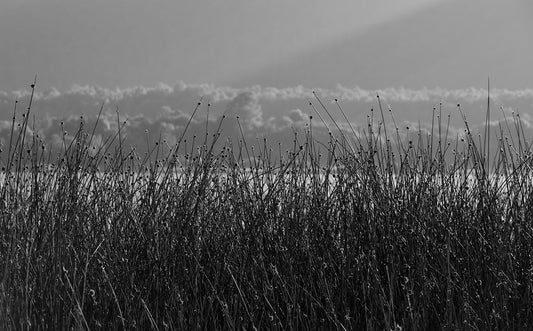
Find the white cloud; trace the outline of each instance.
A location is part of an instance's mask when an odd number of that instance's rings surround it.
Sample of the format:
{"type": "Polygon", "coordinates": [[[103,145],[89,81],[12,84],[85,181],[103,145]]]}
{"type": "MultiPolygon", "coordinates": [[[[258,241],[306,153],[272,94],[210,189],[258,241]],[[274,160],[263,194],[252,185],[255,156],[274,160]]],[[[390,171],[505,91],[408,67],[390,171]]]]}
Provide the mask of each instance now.
{"type": "MultiPolygon", "coordinates": [[[[315,115],[313,110],[308,107],[307,99],[313,100],[315,90],[337,119],[342,118],[332,101],[338,97],[354,128],[364,127],[368,111],[377,104],[376,94],[386,104],[393,104],[393,114],[398,124],[408,121],[415,122],[430,122],[432,117],[431,106],[443,102],[443,121],[448,112],[453,113],[451,126],[462,127],[463,123],[454,106],[458,103],[464,104],[462,109],[471,123],[483,123],[487,90],[475,88],[449,90],[437,88],[427,89],[388,88],[377,90],[370,90],[357,87],[350,88],[339,85],[332,89],[317,89],[300,86],[283,88],[255,86],[236,88],[206,84],[188,84],[180,82],[173,86],[162,84],[150,87],[139,86],[127,88],[108,89],[96,86],[85,86],[77,85],[66,91],[51,89],[35,93],[32,111],[38,121],[37,127],[47,137],[51,137],[60,130],[59,124],[62,119],[70,132],[75,132],[79,124],[79,115],[84,114],[87,121],[86,127],[91,129],[101,104],[105,103],[104,115],[96,131],[102,138],[114,134],[117,128],[115,108],[119,107],[121,120],[128,120],[127,135],[136,143],[146,144],[145,129],[149,130],[153,140],[159,131],[175,137],[180,135],[200,98],[204,100],[189,129],[191,134],[202,135],[205,131],[207,103],[211,103],[209,130],[213,133],[222,114],[228,115],[223,127],[228,136],[239,137],[240,134],[234,117],[239,116],[242,127],[251,135],[273,135],[285,140],[284,134],[295,128],[303,129],[309,122],[309,114],[315,115]]],[[[512,107],[525,115],[533,102],[533,89],[514,90],[504,89],[491,89],[491,97],[495,104],[493,120],[503,116],[496,106],[512,107]]],[[[14,102],[18,99],[17,122],[22,120],[21,114],[26,109],[30,94],[28,90],[10,92],[0,92],[0,130],[4,136],[10,126],[14,102]]],[[[312,127],[322,126],[317,117],[312,127]]],[[[389,115],[385,113],[386,121],[390,120],[389,115]]],[[[322,113],[325,119],[330,118],[322,113]]],[[[522,118],[529,121],[528,117],[522,118]]]]}
{"type": "Polygon", "coordinates": [[[303,111],[298,108],[290,110],[288,114],[283,116],[283,119],[290,125],[295,125],[302,126],[308,123],[309,123],[309,115],[303,112],[303,111]]]}
{"type": "MultiPolygon", "coordinates": [[[[465,89],[449,89],[435,88],[431,89],[425,88],[416,90],[403,88],[389,88],[372,91],[363,89],[359,87],[349,88],[340,85],[336,88],[341,93],[337,94],[333,91],[327,91],[332,96],[337,95],[342,101],[359,101],[370,102],[376,99],[377,95],[388,101],[395,102],[410,102],[431,101],[448,100],[465,101],[470,103],[487,99],[487,90],[473,87],[465,89]]],[[[504,89],[491,89],[490,93],[491,99],[504,100],[529,99],[533,99],[533,89],[514,90],[504,89]]]]}
{"type": "MultiPolygon", "coordinates": [[[[36,91],[34,98],[40,108],[50,111],[55,107],[62,108],[57,110],[82,112],[95,109],[102,102],[113,105],[117,105],[124,111],[131,113],[157,112],[166,106],[175,109],[177,105],[189,107],[193,105],[203,96],[206,101],[213,103],[226,103],[245,93],[258,101],[277,102],[294,100],[298,101],[313,98],[312,91],[317,91],[318,95],[326,100],[337,98],[342,102],[356,102],[371,103],[376,101],[376,95],[388,102],[430,102],[437,103],[441,101],[470,103],[486,100],[487,96],[487,90],[478,88],[457,89],[453,90],[438,88],[407,89],[402,87],[373,90],[364,89],[358,86],[350,87],[338,85],[333,89],[310,88],[301,86],[283,88],[254,86],[238,88],[208,84],[187,84],[179,81],[175,86],[160,84],[150,87],[139,86],[124,88],[109,89],[96,86],[76,85],[67,91],[61,92],[53,88],[46,91],[36,91]]],[[[491,89],[491,99],[500,102],[507,102],[517,100],[529,100],[529,105],[533,100],[533,89],[512,90],[506,89],[491,89]]],[[[28,101],[30,94],[29,89],[10,92],[0,91],[0,105],[3,113],[11,109],[15,100],[28,101]]]]}
{"type": "Polygon", "coordinates": [[[261,106],[258,102],[257,98],[250,92],[244,92],[239,94],[229,102],[226,108],[226,115],[232,117],[237,117],[246,129],[251,130],[257,129],[263,127],[263,114],[261,106]]]}

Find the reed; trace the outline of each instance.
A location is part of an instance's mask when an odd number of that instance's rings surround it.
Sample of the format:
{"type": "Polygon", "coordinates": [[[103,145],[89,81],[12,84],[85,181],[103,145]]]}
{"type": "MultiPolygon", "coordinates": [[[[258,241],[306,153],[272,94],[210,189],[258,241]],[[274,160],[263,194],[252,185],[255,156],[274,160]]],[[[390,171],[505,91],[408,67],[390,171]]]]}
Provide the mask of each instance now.
{"type": "MultiPolygon", "coordinates": [[[[515,114],[492,132],[488,108],[485,133],[497,137],[497,153],[489,154],[491,136],[477,139],[464,116],[466,135],[451,137],[440,108],[434,109],[431,130],[398,127],[391,110],[384,110],[379,102],[379,116],[369,115],[366,128],[343,130],[316,94],[317,108],[309,101],[321,120],[296,133],[290,150],[274,149],[267,140],[250,142],[242,131],[240,141],[221,141],[222,120],[215,133],[206,131],[204,139],[186,141],[185,131],[174,147],[159,139],[148,143],[148,155],[139,155],[135,149],[125,151],[123,123],[117,111],[117,133],[93,149],[94,129],[84,127],[83,119],[73,141],[66,141],[55,153],[29,128],[31,104],[25,112],[19,128],[14,115],[9,146],[3,146],[0,213],[0,329],[314,329],[422,330],[427,329],[530,329],[533,325],[533,226],[533,179],[531,145],[525,140],[519,115],[515,114]],[[328,141],[315,140],[312,130],[321,124],[331,128],[328,141]],[[324,112],[332,122],[327,125],[324,112]]],[[[339,100],[334,100],[341,114],[347,119],[339,100]]]]}

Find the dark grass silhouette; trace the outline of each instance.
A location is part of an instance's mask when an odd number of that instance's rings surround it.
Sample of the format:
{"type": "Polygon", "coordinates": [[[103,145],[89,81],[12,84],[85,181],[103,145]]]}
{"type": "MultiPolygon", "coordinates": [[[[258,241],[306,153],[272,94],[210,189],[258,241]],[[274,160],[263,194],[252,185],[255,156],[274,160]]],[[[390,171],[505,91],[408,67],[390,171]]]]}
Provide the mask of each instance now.
{"type": "Polygon", "coordinates": [[[489,137],[479,138],[471,133],[466,119],[464,137],[451,137],[438,109],[430,132],[403,133],[380,107],[378,116],[372,111],[365,131],[341,131],[337,122],[329,125],[336,128],[325,142],[313,139],[313,126],[326,124],[327,109],[317,97],[316,110],[321,118],[296,135],[291,150],[247,142],[243,135],[239,141],[222,141],[220,129],[188,144],[182,136],[174,147],[158,140],[145,156],[124,148],[123,125],[117,113],[118,132],[98,146],[93,145],[91,130],[81,123],[73,141],[67,141],[54,153],[35,135],[30,134],[31,102],[18,126],[14,117],[10,144],[2,147],[3,177],[0,183],[0,328],[5,329],[326,329],[412,330],[423,329],[527,329],[533,327],[533,188],[530,144],[525,140],[518,115],[499,126],[497,153],[490,155],[489,137]]]}

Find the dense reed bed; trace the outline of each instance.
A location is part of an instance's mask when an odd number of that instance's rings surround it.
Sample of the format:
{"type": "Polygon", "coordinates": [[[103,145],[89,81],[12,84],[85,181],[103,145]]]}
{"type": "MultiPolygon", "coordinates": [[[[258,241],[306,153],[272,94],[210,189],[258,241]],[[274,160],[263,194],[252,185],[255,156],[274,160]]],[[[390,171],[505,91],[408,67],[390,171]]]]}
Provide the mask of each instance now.
{"type": "Polygon", "coordinates": [[[125,148],[122,121],[116,135],[95,147],[91,129],[81,123],[75,137],[53,152],[36,136],[27,134],[31,116],[31,103],[18,126],[14,120],[10,143],[2,147],[2,177],[0,183],[0,329],[139,329],[174,330],[197,329],[357,329],[380,330],[474,329],[528,329],[533,327],[533,175],[530,150],[517,115],[491,131],[489,112],[484,137],[497,137],[497,146],[471,133],[465,118],[465,135],[451,137],[438,109],[431,132],[413,129],[410,135],[398,129],[388,111],[371,112],[366,130],[341,130],[334,121],[329,141],[315,141],[312,128],[324,124],[329,111],[317,98],[320,119],[294,135],[294,143],[288,151],[267,143],[252,145],[243,138],[233,142],[220,139],[221,131],[209,132],[195,146],[185,144],[185,132],[174,147],[157,140],[146,155],[125,148]]]}

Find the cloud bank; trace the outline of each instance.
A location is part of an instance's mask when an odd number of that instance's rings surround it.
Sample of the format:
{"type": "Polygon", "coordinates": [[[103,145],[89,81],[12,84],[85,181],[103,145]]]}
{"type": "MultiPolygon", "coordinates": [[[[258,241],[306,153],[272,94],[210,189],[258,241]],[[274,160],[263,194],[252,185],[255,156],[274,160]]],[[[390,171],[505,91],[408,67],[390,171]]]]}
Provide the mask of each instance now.
{"type": "MultiPolygon", "coordinates": [[[[330,114],[338,123],[345,122],[335,102],[336,98],[355,130],[365,130],[371,109],[378,109],[377,94],[385,111],[391,106],[393,116],[399,125],[428,127],[436,109],[442,108],[443,117],[448,113],[452,114],[452,132],[462,132],[462,121],[457,109],[458,103],[473,126],[484,121],[488,90],[476,88],[449,90],[438,88],[426,88],[417,90],[402,88],[390,88],[370,90],[356,86],[351,88],[339,85],[334,89],[311,88],[300,86],[284,88],[254,86],[241,88],[179,82],[174,86],[163,84],[150,87],[141,86],[126,88],[108,89],[96,86],[74,86],[70,89],[62,92],[56,89],[41,91],[37,89],[33,100],[32,111],[40,137],[55,144],[61,144],[63,137],[74,134],[79,127],[82,115],[85,128],[93,128],[100,106],[104,108],[102,117],[95,129],[95,141],[103,141],[117,132],[117,110],[121,121],[126,121],[124,132],[130,145],[149,148],[160,136],[170,144],[180,138],[190,120],[186,135],[187,139],[203,139],[205,133],[212,134],[220,127],[224,135],[221,141],[247,139],[268,138],[273,143],[292,144],[295,130],[303,133],[311,123],[317,137],[327,139],[327,130],[308,101],[312,102],[332,129],[330,114]],[[314,96],[314,90],[328,109],[329,115],[324,111],[314,96]],[[201,99],[201,104],[191,120],[192,113],[201,99]]],[[[498,121],[504,114],[497,108],[502,107],[508,115],[513,111],[519,111],[527,129],[531,118],[529,114],[533,104],[533,89],[514,90],[504,89],[491,89],[490,94],[494,121],[498,121]]],[[[17,100],[16,123],[20,122],[29,102],[30,89],[9,92],[0,91],[0,143],[6,145],[10,131],[14,106],[17,100]]],[[[379,123],[378,114],[374,114],[375,121],[379,123]]]]}
{"type": "MultiPolygon", "coordinates": [[[[70,100],[77,97],[81,101],[91,101],[112,103],[129,102],[132,106],[135,102],[142,101],[136,106],[151,105],[148,101],[155,99],[158,103],[171,102],[177,102],[176,98],[182,98],[186,96],[203,96],[212,102],[228,101],[243,93],[249,94],[258,99],[265,100],[285,100],[313,98],[313,91],[319,92],[321,96],[328,98],[337,98],[347,102],[374,102],[377,94],[391,102],[407,102],[434,101],[451,99],[459,101],[474,102],[487,99],[487,89],[473,87],[464,89],[425,88],[421,89],[395,88],[388,88],[371,90],[362,88],[358,86],[348,87],[339,84],[335,89],[310,88],[301,86],[283,88],[255,86],[237,88],[207,84],[187,84],[182,81],[173,86],[161,83],[152,87],[137,86],[133,87],[110,89],[97,86],[75,85],[69,90],[61,92],[54,88],[44,91],[36,91],[35,100],[51,101],[70,100]]],[[[501,100],[533,99],[533,88],[517,90],[496,88],[490,90],[491,98],[501,100]]],[[[4,104],[10,101],[19,100],[28,98],[31,92],[28,88],[10,92],[0,91],[0,102],[4,104]]]]}

